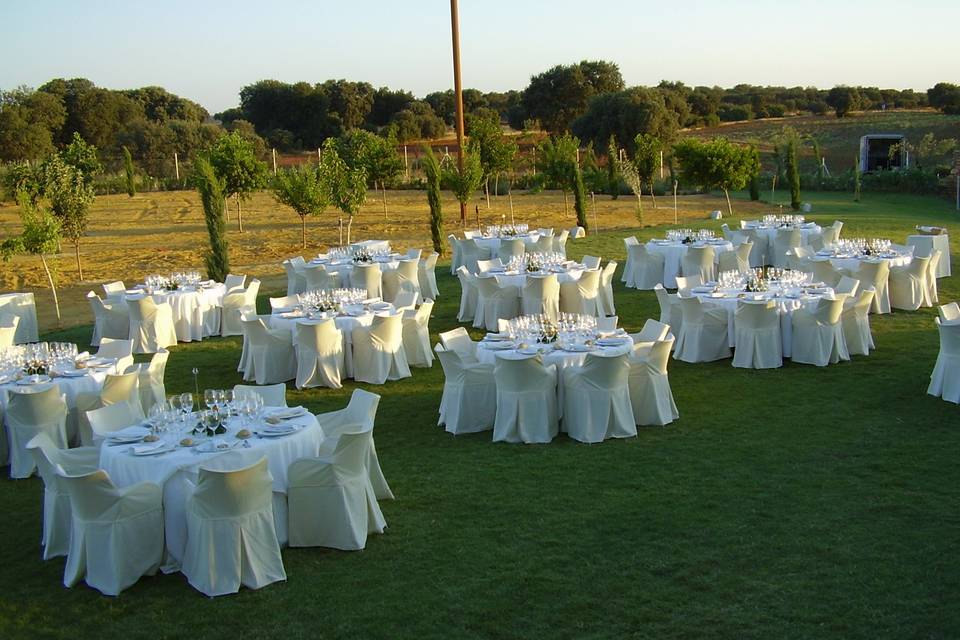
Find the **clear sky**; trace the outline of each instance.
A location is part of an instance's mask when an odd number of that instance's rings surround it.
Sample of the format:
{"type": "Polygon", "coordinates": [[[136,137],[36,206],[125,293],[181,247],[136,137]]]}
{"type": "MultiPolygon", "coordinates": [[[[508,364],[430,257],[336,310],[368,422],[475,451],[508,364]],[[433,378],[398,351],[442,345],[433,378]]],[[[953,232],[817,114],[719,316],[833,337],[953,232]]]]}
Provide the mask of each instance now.
{"type": "MultiPolygon", "coordinates": [[[[627,85],[654,84],[665,78],[689,84],[729,86],[740,83],[827,87],[848,84],[925,90],[939,81],[960,82],[960,0],[790,0],[685,0],[680,2],[636,0],[460,0],[463,85],[487,91],[525,88],[530,76],[557,64],[601,58],[618,63],[627,85]]],[[[87,77],[99,86],[118,89],[158,84],[215,112],[238,104],[240,88],[261,79],[318,82],[334,77],[411,90],[416,96],[453,87],[448,0],[232,0],[213,2],[209,0],[0,0],[0,88],[35,87],[54,77],[87,77]]]]}

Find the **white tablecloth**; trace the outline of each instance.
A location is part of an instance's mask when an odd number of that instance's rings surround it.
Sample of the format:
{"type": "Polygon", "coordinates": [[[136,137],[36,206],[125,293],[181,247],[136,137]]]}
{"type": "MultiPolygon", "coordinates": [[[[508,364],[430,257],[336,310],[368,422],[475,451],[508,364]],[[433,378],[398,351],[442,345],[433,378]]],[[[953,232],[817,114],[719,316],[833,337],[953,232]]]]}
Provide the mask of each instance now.
{"type": "MultiPolygon", "coordinates": [[[[375,314],[371,311],[359,316],[336,316],[335,321],[336,327],[341,331],[343,340],[344,365],[346,377],[353,377],[352,358],[352,330],[357,327],[371,327],[375,314]]],[[[283,317],[287,314],[271,314],[270,326],[275,329],[283,329],[291,332],[291,340],[296,346],[296,337],[295,328],[297,324],[303,324],[316,323],[322,321],[292,317],[283,317]]]]}
{"type": "MultiPolygon", "coordinates": [[[[522,290],[526,283],[530,273],[508,272],[502,273],[492,273],[501,287],[508,286],[517,286],[520,290],[520,294],[522,297],[522,290]]],[[[575,267],[557,272],[550,272],[558,276],[558,282],[562,283],[567,282],[573,282],[579,280],[586,269],[582,264],[575,267]]],[[[538,272],[532,275],[549,275],[546,273],[538,272]]]]}
{"type": "MultiPolygon", "coordinates": [[[[52,383],[58,386],[61,393],[65,396],[68,409],[67,428],[68,434],[77,432],[78,421],[77,410],[77,398],[82,394],[92,394],[99,395],[107,374],[115,372],[115,365],[100,369],[90,370],[87,375],[76,377],[54,377],[52,383]]],[[[8,452],[7,435],[3,419],[10,397],[11,389],[26,390],[41,390],[46,389],[49,383],[34,385],[19,385],[14,382],[0,385],[0,449],[4,454],[8,452]]],[[[6,464],[9,456],[5,454],[0,464],[6,464]]]]}
{"type": "Polygon", "coordinates": [[[948,277],[952,274],[950,252],[949,238],[948,234],[932,235],[919,234],[907,236],[907,244],[916,248],[915,254],[919,252],[920,255],[930,255],[934,249],[940,250],[942,253],[938,267],[936,276],[937,278],[948,277]]]}
{"type": "Polygon", "coordinates": [[[383,251],[390,252],[390,246],[389,241],[383,240],[375,240],[371,239],[353,243],[350,246],[354,248],[361,248],[371,252],[379,252],[383,251]]]}
{"type": "Polygon", "coordinates": [[[520,239],[526,244],[538,241],[540,236],[539,232],[532,232],[525,235],[517,236],[512,236],[508,238],[494,237],[478,237],[474,239],[478,247],[490,249],[491,254],[491,258],[497,258],[499,255],[499,250],[502,240],[506,239],[510,240],[515,239],[520,239]]]}
{"type": "MultiPolygon", "coordinates": [[[[707,246],[702,242],[695,242],[691,244],[684,244],[680,242],[668,242],[664,240],[651,240],[646,243],[647,250],[652,253],[658,253],[664,255],[664,264],[663,285],[667,288],[677,288],[676,277],[681,275],[681,261],[690,246],[700,247],[707,246]]],[[[714,248],[715,256],[715,263],[718,262],[718,257],[720,253],[734,250],[733,244],[725,240],[719,240],[706,243],[714,248]]]]}
{"type": "MultiPolygon", "coordinates": [[[[314,259],[310,261],[309,265],[323,265],[328,273],[334,273],[339,275],[341,280],[341,287],[348,288],[352,286],[350,281],[355,264],[351,258],[330,260],[326,259],[314,259]]],[[[378,265],[382,273],[397,270],[399,266],[399,256],[395,256],[390,259],[385,260],[378,258],[374,258],[374,263],[378,265]]]]}
{"type": "MultiPolygon", "coordinates": [[[[178,570],[185,548],[187,536],[185,508],[186,502],[198,478],[198,469],[229,470],[244,468],[266,456],[275,494],[285,494],[287,490],[287,471],[290,464],[300,458],[317,456],[325,435],[313,414],[306,414],[299,418],[286,421],[304,427],[295,434],[278,438],[252,438],[246,441],[251,446],[240,445],[225,452],[199,453],[196,448],[179,447],[172,451],[152,456],[135,456],[130,453],[131,445],[102,446],[100,463],[118,487],[125,487],[146,481],[156,483],[163,488],[166,552],[163,569],[167,572],[178,570]]],[[[236,419],[232,419],[227,434],[215,438],[232,444],[240,442],[234,435],[239,427],[236,419]]],[[[178,443],[182,436],[170,432],[162,437],[178,443]]]]}
{"type": "MultiPolygon", "coordinates": [[[[155,292],[151,295],[157,303],[168,303],[172,310],[173,320],[178,341],[183,342],[199,341],[211,334],[204,332],[204,314],[211,310],[222,306],[226,288],[223,283],[215,283],[213,286],[197,290],[190,288],[167,292],[155,292]]],[[[136,296],[127,296],[128,301],[136,296]]]]}
{"type": "MultiPolygon", "coordinates": [[[[795,310],[804,307],[811,311],[815,310],[821,298],[825,296],[833,296],[832,289],[828,293],[817,295],[804,295],[799,298],[790,298],[779,295],[767,294],[756,294],[762,295],[764,299],[773,299],[780,314],[780,322],[783,357],[790,357],[792,353],[792,315],[795,310]]],[[[693,292],[705,305],[722,308],[727,312],[728,322],[728,341],[731,348],[735,347],[735,314],[739,300],[738,295],[742,292],[736,291],[721,291],[722,297],[713,297],[709,294],[693,292]]],[[[749,296],[755,294],[743,294],[749,296]]]]}
{"type": "MultiPolygon", "coordinates": [[[[742,228],[756,230],[767,238],[768,243],[772,244],[774,242],[779,226],[773,226],[764,224],[756,220],[745,221],[742,228]]],[[[809,239],[811,235],[822,235],[822,228],[818,225],[814,223],[806,223],[800,227],[803,246],[809,244],[809,239]]]]}
{"type": "Polygon", "coordinates": [[[34,294],[30,292],[23,293],[11,293],[0,295],[0,319],[10,316],[20,318],[15,334],[14,340],[15,344],[21,344],[39,341],[37,315],[34,294]]]}
{"type": "MultiPolygon", "coordinates": [[[[891,268],[897,266],[904,266],[909,265],[912,259],[911,256],[899,256],[895,258],[869,258],[851,257],[848,256],[844,257],[837,257],[829,258],[832,266],[836,269],[844,269],[848,271],[854,272],[858,271],[862,262],[883,260],[887,262],[891,268]]],[[[822,256],[815,256],[812,260],[822,260],[822,256]]]]}

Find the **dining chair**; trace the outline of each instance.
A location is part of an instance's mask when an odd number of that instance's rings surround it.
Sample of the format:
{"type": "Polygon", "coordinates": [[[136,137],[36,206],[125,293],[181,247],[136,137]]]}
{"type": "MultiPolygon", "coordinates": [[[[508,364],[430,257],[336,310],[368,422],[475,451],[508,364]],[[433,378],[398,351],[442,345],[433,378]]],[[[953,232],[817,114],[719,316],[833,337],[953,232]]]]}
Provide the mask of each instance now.
{"type": "Polygon", "coordinates": [[[272,311],[285,310],[289,310],[296,307],[300,304],[300,299],[298,294],[289,295],[280,297],[271,297],[268,299],[272,311]]]}
{"type": "Polygon", "coordinates": [[[421,294],[425,297],[436,300],[439,295],[435,270],[439,255],[437,252],[433,252],[420,260],[418,266],[418,277],[420,285],[421,294]]]}
{"type": "Polygon", "coordinates": [[[603,315],[602,303],[598,302],[601,273],[599,270],[588,270],[581,273],[580,279],[570,282],[564,282],[560,284],[560,312],[581,314],[595,317],[603,315]]]}
{"type": "Polygon", "coordinates": [[[766,369],[782,367],[783,362],[782,337],[780,323],[780,314],[775,301],[771,300],[759,301],[746,301],[740,300],[737,304],[734,318],[735,346],[732,366],[740,368],[766,369]]]}
{"type": "Polygon", "coordinates": [[[960,403],[960,323],[953,323],[943,322],[938,318],[934,318],[939,334],[940,347],[927,391],[929,395],[940,397],[945,400],[956,404],[960,403]]]}
{"type": "Polygon", "coordinates": [[[129,339],[115,339],[103,337],[94,357],[101,358],[112,359],[116,360],[115,369],[118,372],[124,372],[130,365],[134,364],[133,351],[133,340],[129,339]]]}
{"type": "Polygon", "coordinates": [[[297,364],[291,331],[284,329],[274,329],[267,326],[263,319],[257,317],[251,320],[242,320],[241,325],[248,341],[246,368],[243,375],[244,381],[254,381],[259,385],[274,384],[297,378],[297,364]]]}
{"type": "Polygon", "coordinates": [[[287,296],[293,296],[306,291],[306,282],[305,273],[296,268],[293,261],[289,259],[283,261],[287,282],[287,296]]]}
{"type": "Polygon", "coordinates": [[[350,277],[350,281],[351,287],[365,290],[369,299],[380,298],[382,295],[382,273],[379,265],[374,263],[369,264],[354,264],[350,277]]]}
{"type": "Polygon", "coordinates": [[[111,301],[115,301],[124,297],[126,292],[126,287],[123,281],[113,281],[115,282],[106,283],[102,285],[106,298],[111,301]]]}
{"type": "Polygon", "coordinates": [[[340,275],[336,273],[328,272],[325,266],[321,264],[309,264],[304,267],[303,271],[305,282],[305,291],[313,291],[335,289],[341,287],[341,280],[340,275]]]}
{"type": "Polygon", "coordinates": [[[415,302],[420,302],[421,294],[418,273],[419,264],[418,260],[407,259],[409,260],[401,260],[395,270],[388,270],[383,273],[382,279],[383,283],[382,296],[385,301],[393,303],[402,290],[409,290],[415,292],[415,302]]]}
{"type": "Polygon", "coordinates": [[[238,384],[233,387],[235,398],[247,397],[252,394],[258,394],[263,402],[263,407],[287,407],[286,392],[286,385],[282,383],[277,384],[257,385],[248,385],[238,384]]]}
{"type": "Polygon", "coordinates": [[[792,362],[810,364],[820,367],[850,359],[840,319],[843,308],[843,298],[831,299],[820,298],[815,311],[802,307],[794,311],[792,319],[792,362]]]}
{"type": "Polygon", "coordinates": [[[611,259],[601,271],[600,280],[598,291],[597,303],[599,315],[615,315],[616,311],[614,299],[613,286],[613,281],[616,269],[619,264],[611,259]]]}
{"type": "Polygon", "coordinates": [[[778,228],[774,237],[774,244],[772,254],[772,263],[774,267],[781,268],[787,267],[786,252],[802,245],[802,233],[800,229],[796,228],[778,228]]]}
{"type": "Polygon", "coordinates": [[[706,245],[701,247],[689,246],[683,256],[681,262],[681,271],[684,277],[698,276],[701,282],[716,281],[715,252],[713,246],[706,245]]]}
{"type": "Polygon", "coordinates": [[[527,275],[522,291],[521,300],[521,311],[523,315],[531,315],[544,314],[552,321],[556,322],[559,316],[560,286],[557,274],[546,274],[544,275],[527,275]]]}
{"type": "Polygon", "coordinates": [[[230,293],[236,290],[242,290],[245,286],[246,278],[246,274],[239,275],[229,274],[225,277],[224,284],[227,293],[230,293]]]}
{"type": "Polygon", "coordinates": [[[479,328],[485,328],[489,331],[498,331],[498,319],[511,319],[518,316],[520,304],[520,292],[517,286],[511,285],[501,285],[495,276],[477,277],[476,282],[478,294],[476,311],[473,326],[479,328]]]}
{"type": "Polygon", "coordinates": [[[379,314],[374,317],[372,325],[368,327],[355,327],[352,332],[354,379],[359,382],[365,382],[373,384],[383,384],[388,380],[397,380],[411,376],[402,341],[402,314],[396,313],[391,315],[379,314]]]}
{"type": "Polygon", "coordinates": [[[471,339],[466,329],[462,327],[457,328],[439,334],[439,338],[444,348],[451,351],[456,351],[459,356],[467,363],[477,362],[477,343],[471,339]]]}
{"type": "Polygon", "coordinates": [[[9,473],[11,478],[19,479],[30,477],[36,468],[33,457],[26,449],[27,443],[38,434],[45,433],[58,448],[65,450],[68,446],[68,435],[66,429],[67,407],[65,398],[56,384],[52,383],[37,390],[16,388],[10,390],[4,417],[8,443],[10,464],[9,473]]]}
{"type": "Polygon", "coordinates": [[[731,356],[729,345],[727,311],[723,308],[705,305],[698,297],[681,297],[679,300],[681,312],[681,323],[678,336],[674,348],[674,358],[690,363],[708,362],[727,358],[731,356]]]}
{"type": "Polygon", "coordinates": [[[601,258],[597,256],[588,255],[584,255],[581,260],[581,264],[589,270],[596,270],[600,268],[601,262],[601,258]]]}
{"type": "Polygon", "coordinates": [[[191,586],[207,596],[214,597],[238,592],[242,585],[252,589],[259,589],[276,582],[286,580],[273,509],[273,484],[265,456],[250,466],[232,471],[223,471],[200,467],[195,489],[186,504],[187,540],[181,569],[191,586]]]}
{"type": "Polygon", "coordinates": [[[90,346],[99,346],[102,338],[128,339],[130,330],[129,311],[126,301],[119,298],[112,302],[106,304],[93,290],[86,294],[94,317],[94,326],[90,346]]]}
{"type": "Polygon", "coordinates": [[[674,337],[669,331],[663,337],[652,341],[649,347],[637,344],[628,360],[630,367],[628,382],[634,417],[638,425],[655,425],[662,426],[670,423],[679,418],[679,414],[670,385],[667,370],[670,353],[673,348],[674,337]]]}
{"type": "Polygon", "coordinates": [[[403,313],[402,328],[402,337],[403,347],[409,366],[432,368],[433,354],[430,344],[429,327],[429,320],[435,303],[428,299],[417,309],[409,309],[403,313]]]}
{"type": "Polygon", "coordinates": [[[628,251],[627,265],[624,270],[625,286],[642,290],[651,290],[659,283],[663,282],[664,276],[664,267],[665,259],[663,254],[648,251],[646,245],[639,243],[628,245],[628,251]]]}
{"type": "Polygon", "coordinates": [[[629,392],[629,375],[630,367],[627,354],[610,356],[588,353],[582,365],[565,367],[561,370],[564,390],[563,419],[563,429],[572,439],[585,443],[597,443],[609,438],[624,438],[637,436],[636,423],[629,392]]]}
{"type": "Polygon", "coordinates": [[[256,315],[256,300],[260,286],[260,280],[254,278],[245,289],[236,289],[232,292],[228,291],[223,299],[221,317],[221,336],[243,335],[242,314],[256,315]]]}
{"type": "Polygon", "coordinates": [[[134,408],[128,401],[122,401],[102,406],[96,409],[85,411],[92,434],[93,447],[101,446],[104,440],[116,431],[141,423],[143,416],[138,407],[134,408]]]}
{"type": "Polygon", "coordinates": [[[63,580],[64,587],[74,587],[80,580],[105,595],[116,596],[139,580],[143,575],[155,575],[164,556],[164,530],[163,491],[157,484],[145,482],[122,488],[116,487],[107,473],[103,469],[71,476],[65,469],[56,469],[70,497],[72,527],[63,580]]]}
{"type": "Polygon", "coordinates": [[[956,302],[952,302],[938,307],[938,314],[941,320],[945,322],[951,322],[960,320],[960,305],[956,302]]]}
{"type": "Polygon", "coordinates": [[[492,429],[495,421],[497,395],[493,364],[480,363],[474,358],[466,361],[458,351],[438,343],[434,349],[444,373],[444,385],[439,410],[438,425],[444,426],[445,430],[454,435],[484,431],[492,429]]]}
{"type": "Polygon", "coordinates": [[[846,301],[841,316],[841,324],[849,355],[869,355],[870,350],[875,348],[869,321],[869,312],[875,292],[874,288],[870,287],[861,290],[857,296],[851,300],[846,301]]]}
{"type": "Polygon", "coordinates": [[[927,300],[927,276],[930,258],[924,257],[913,257],[908,265],[890,267],[889,280],[889,287],[890,303],[892,308],[913,311],[919,309],[927,300]]]}
{"type": "Polygon", "coordinates": [[[496,409],[493,438],[493,442],[528,443],[549,443],[559,432],[559,418],[557,398],[558,371],[556,365],[544,365],[539,355],[527,357],[506,357],[499,353],[495,360],[494,373],[496,388],[496,409]]]}
{"type": "Polygon", "coordinates": [[[176,330],[174,325],[172,309],[168,302],[157,303],[151,295],[143,297],[128,299],[127,304],[129,311],[129,335],[133,342],[133,354],[155,353],[160,350],[177,344],[176,330]]]}
{"type": "Polygon", "coordinates": [[[343,340],[343,334],[337,327],[334,318],[327,318],[318,322],[298,322],[295,327],[295,353],[297,366],[295,384],[298,389],[322,386],[337,389],[342,387],[342,379],[345,375],[343,340]]]}
{"type": "Polygon", "coordinates": [[[457,317],[457,321],[473,323],[476,317],[476,312],[478,301],[478,290],[476,282],[476,276],[469,273],[466,266],[462,266],[457,269],[456,274],[461,286],[461,302],[457,317]]]}

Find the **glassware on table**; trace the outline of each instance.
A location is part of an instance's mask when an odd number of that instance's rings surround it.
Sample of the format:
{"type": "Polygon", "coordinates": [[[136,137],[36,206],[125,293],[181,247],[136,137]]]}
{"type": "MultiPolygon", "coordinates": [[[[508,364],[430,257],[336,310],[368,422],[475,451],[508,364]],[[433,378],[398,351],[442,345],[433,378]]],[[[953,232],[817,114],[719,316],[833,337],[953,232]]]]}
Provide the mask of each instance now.
{"type": "Polygon", "coordinates": [[[216,390],[212,389],[205,389],[203,398],[205,407],[209,410],[216,406],[216,390]]]}

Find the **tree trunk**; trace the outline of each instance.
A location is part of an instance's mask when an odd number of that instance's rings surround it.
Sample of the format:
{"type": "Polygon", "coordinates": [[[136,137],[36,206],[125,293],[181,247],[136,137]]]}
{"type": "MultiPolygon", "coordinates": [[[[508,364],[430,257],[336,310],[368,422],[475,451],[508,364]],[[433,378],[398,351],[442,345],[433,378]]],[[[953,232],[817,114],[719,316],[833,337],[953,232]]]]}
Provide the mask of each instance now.
{"type": "Polygon", "coordinates": [[[728,212],[731,217],[733,216],[732,204],[730,199],[729,194],[727,189],[723,189],[726,199],[728,206],[728,212]]]}
{"type": "Polygon", "coordinates": [[[339,237],[339,241],[338,245],[341,247],[343,246],[343,225],[342,216],[338,216],[339,237]]]}
{"type": "Polygon", "coordinates": [[[653,204],[653,209],[657,209],[656,197],[654,191],[654,183],[651,179],[650,184],[650,194],[653,204]]]}
{"type": "Polygon", "coordinates": [[[351,237],[353,217],[351,213],[348,218],[347,229],[347,245],[351,245],[351,237]]]}
{"type": "Polygon", "coordinates": [[[643,221],[642,196],[642,189],[641,192],[636,194],[637,199],[638,203],[638,212],[637,214],[638,220],[642,227],[643,221]]]}
{"type": "Polygon", "coordinates": [[[79,249],[80,243],[79,237],[74,239],[75,250],[75,254],[78,272],[78,276],[81,283],[84,279],[81,262],[79,249]]]}
{"type": "Polygon", "coordinates": [[[563,191],[564,209],[564,216],[566,217],[568,214],[568,200],[566,191],[563,191]]]}
{"type": "Polygon", "coordinates": [[[302,244],[302,248],[306,250],[306,216],[301,214],[301,226],[302,244]]]}
{"type": "Polygon", "coordinates": [[[384,216],[385,222],[388,218],[387,210],[386,195],[385,183],[382,180],[380,183],[382,194],[382,199],[384,216]]]}
{"type": "Polygon", "coordinates": [[[499,173],[495,175],[495,182],[494,193],[495,197],[499,197],[499,173]]]}
{"type": "Polygon", "coordinates": [[[224,210],[226,221],[230,222],[229,221],[229,213],[228,200],[226,196],[224,196],[224,210]]]}
{"type": "Polygon", "coordinates": [[[484,181],[484,188],[487,208],[489,212],[491,207],[490,202],[489,181],[489,177],[486,177],[484,181]]]}
{"type": "Polygon", "coordinates": [[[242,205],[239,193],[236,195],[237,202],[238,216],[239,232],[243,234],[242,210],[242,205]]]}
{"type": "Polygon", "coordinates": [[[59,329],[62,325],[58,296],[55,284],[47,263],[43,254],[40,254],[40,256],[48,282],[49,283],[54,301],[57,320],[57,326],[59,329]]]}

